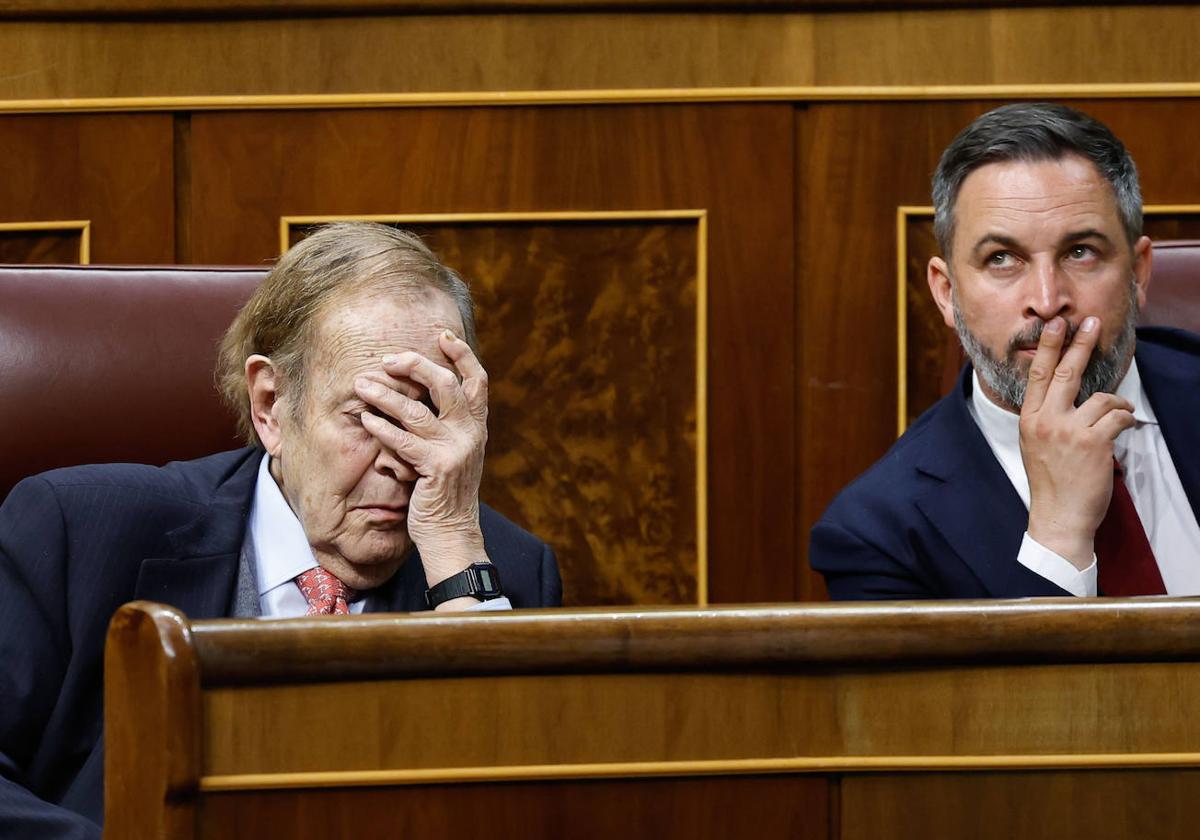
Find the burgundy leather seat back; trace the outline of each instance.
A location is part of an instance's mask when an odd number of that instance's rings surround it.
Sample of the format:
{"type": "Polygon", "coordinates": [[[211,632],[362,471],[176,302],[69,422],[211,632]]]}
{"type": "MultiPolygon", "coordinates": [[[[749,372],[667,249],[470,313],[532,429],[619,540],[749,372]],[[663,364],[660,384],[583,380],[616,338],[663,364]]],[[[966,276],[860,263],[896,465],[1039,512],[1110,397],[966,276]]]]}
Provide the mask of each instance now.
{"type": "Polygon", "coordinates": [[[0,499],[23,477],[51,468],[84,463],[127,461],[158,464],[237,447],[234,423],[215,390],[213,371],[219,340],[240,307],[265,275],[266,269],[190,268],[117,268],[94,266],[0,266],[0,499]]]}
{"type": "Polygon", "coordinates": [[[1200,333],[1200,240],[1182,241],[1155,242],[1153,248],[1152,279],[1147,294],[1147,302],[1140,315],[1139,322],[1144,325],[1177,327],[1200,333]]]}

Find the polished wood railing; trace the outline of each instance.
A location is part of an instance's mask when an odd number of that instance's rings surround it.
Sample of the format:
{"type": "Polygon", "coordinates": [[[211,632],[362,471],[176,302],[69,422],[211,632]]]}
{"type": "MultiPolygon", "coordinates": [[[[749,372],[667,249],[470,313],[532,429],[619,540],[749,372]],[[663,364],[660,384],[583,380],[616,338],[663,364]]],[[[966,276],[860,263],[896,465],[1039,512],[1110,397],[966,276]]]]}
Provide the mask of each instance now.
{"type": "Polygon", "coordinates": [[[1146,827],[1156,836],[1187,835],[1189,802],[1200,792],[1200,723],[1192,710],[1200,685],[1200,601],[1142,599],[728,607],[709,609],[546,611],[464,616],[374,615],[332,620],[191,622],[171,608],[145,603],[126,605],[112,621],[106,660],[107,827],[109,837],[308,837],[475,836],[485,823],[490,837],[727,837],[800,837],[1125,836],[1146,827]]]}

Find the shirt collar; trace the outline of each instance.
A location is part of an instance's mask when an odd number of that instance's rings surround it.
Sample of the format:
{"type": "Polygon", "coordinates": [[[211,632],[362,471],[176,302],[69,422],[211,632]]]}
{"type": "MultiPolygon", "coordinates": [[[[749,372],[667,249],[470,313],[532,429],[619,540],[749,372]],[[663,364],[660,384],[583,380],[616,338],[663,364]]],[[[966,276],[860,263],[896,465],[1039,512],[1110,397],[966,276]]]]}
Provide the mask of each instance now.
{"type": "Polygon", "coordinates": [[[1128,400],[1134,407],[1133,414],[1136,424],[1149,423],[1158,425],[1157,418],[1142,386],[1136,359],[1131,361],[1130,368],[1116,390],[1116,395],[1128,400]]]}
{"type": "Polygon", "coordinates": [[[259,467],[249,521],[249,529],[257,561],[257,588],[260,596],[274,588],[293,579],[301,573],[318,565],[301,524],[269,471],[270,455],[264,454],[259,467]]]}
{"type": "MultiPolygon", "coordinates": [[[[994,448],[1019,452],[1019,415],[1002,408],[991,401],[984,393],[977,372],[972,370],[972,393],[971,397],[973,412],[982,431],[994,448]]],[[[1134,359],[1116,391],[1117,395],[1129,401],[1134,407],[1133,415],[1136,423],[1151,423],[1157,425],[1157,419],[1142,387],[1136,359],[1134,359]]]]}

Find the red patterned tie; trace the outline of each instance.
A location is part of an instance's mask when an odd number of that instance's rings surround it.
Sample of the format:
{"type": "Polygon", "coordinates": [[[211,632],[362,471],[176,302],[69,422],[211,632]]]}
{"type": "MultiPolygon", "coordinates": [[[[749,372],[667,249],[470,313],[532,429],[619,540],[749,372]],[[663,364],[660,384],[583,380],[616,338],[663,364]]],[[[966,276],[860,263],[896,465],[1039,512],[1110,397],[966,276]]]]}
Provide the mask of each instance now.
{"type": "Polygon", "coordinates": [[[1114,458],[1113,492],[1108,510],[1095,535],[1095,548],[1098,566],[1098,587],[1101,595],[1121,597],[1143,595],[1165,594],[1166,590],[1149,542],[1124,480],[1124,471],[1114,458]]]}
{"type": "Polygon", "coordinates": [[[307,615],[329,615],[336,614],[345,615],[349,614],[349,601],[353,599],[356,593],[334,575],[319,566],[297,575],[295,581],[308,603],[307,615]]]}

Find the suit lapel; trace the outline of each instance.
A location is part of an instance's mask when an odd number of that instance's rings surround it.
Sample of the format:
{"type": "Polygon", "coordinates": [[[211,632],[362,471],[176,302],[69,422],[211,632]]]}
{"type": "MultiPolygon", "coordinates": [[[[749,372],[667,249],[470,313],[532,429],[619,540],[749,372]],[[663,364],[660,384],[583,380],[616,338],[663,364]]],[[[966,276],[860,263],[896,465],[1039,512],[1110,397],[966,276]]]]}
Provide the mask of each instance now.
{"type": "Polygon", "coordinates": [[[406,559],[396,574],[385,584],[376,591],[375,597],[368,601],[366,612],[416,612],[428,610],[424,597],[427,584],[419,553],[414,549],[406,559]]]}
{"type": "Polygon", "coordinates": [[[1200,410],[1200,366],[1193,357],[1182,354],[1173,354],[1147,341],[1138,341],[1137,355],[1139,372],[1144,389],[1158,419],[1163,436],[1180,480],[1195,516],[1200,520],[1200,410]]]}
{"type": "Polygon", "coordinates": [[[193,619],[227,617],[232,602],[237,575],[238,563],[261,453],[257,450],[248,450],[245,459],[217,487],[211,504],[194,520],[168,533],[167,537],[175,556],[166,558],[148,558],[143,561],[135,590],[135,597],[170,604],[180,609],[193,619]]]}
{"type": "Polygon", "coordinates": [[[925,432],[913,466],[921,475],[914,503],[993,598],[1067,594],[1061,588],[1016,562],[1027,523],[1028,512],[970,413],[967,404],[971,388],[971,369],[967,366],[944,409],[934,417],[925,432]]]}

